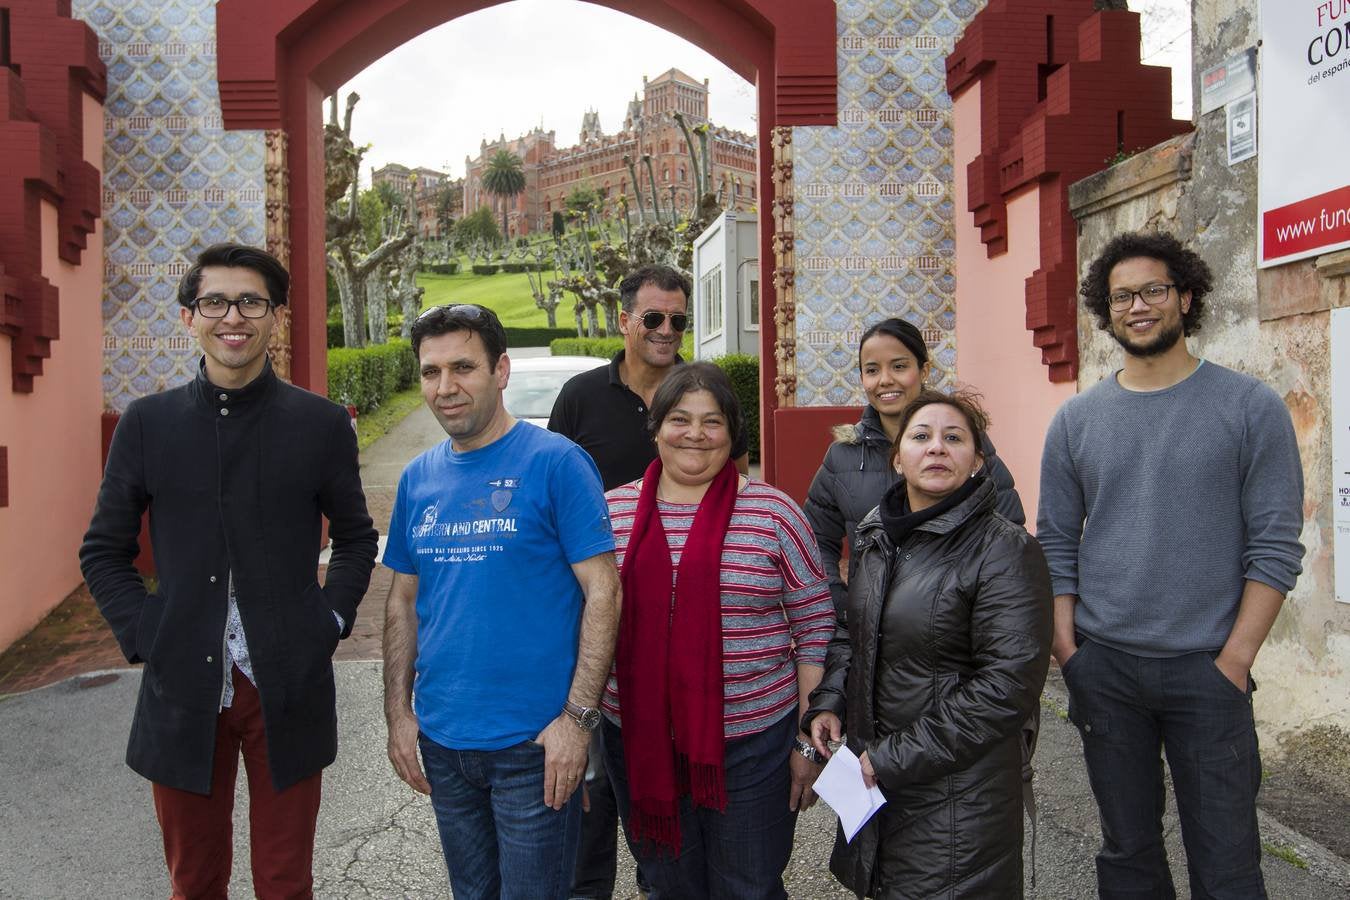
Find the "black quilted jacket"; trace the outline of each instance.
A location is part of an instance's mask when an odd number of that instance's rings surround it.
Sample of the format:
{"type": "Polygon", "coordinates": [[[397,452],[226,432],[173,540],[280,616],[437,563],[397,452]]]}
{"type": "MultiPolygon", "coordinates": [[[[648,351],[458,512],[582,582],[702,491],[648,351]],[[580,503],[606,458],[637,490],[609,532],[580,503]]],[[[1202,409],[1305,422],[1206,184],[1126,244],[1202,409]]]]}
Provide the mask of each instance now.
{"type": "MultiPolygon", "coordinates": [[[[885,850],[887,884],[902,886],[901,897],[1022,897],[1022,724],[1037,710],[1050,656],[1052,598],[1048,570],[1038,542],[995,510],[995,487],[986,475],[983,482],[966,501],[915,528],[895,547],[875,510],[860,523],[855,548],[857,558],[844,612],[829,648],[824,679],[812,695],[803,728],[822,710],[839,714],[854,753],[867,752],[888,801],[887,815],[904,817],[899,836],[892,835],[885,850]]],[[[837,878],[860,895],[871,895],[877,882],[878,822],[876,818],[847,845],[839,834],[830,865],[837,878]]]]}

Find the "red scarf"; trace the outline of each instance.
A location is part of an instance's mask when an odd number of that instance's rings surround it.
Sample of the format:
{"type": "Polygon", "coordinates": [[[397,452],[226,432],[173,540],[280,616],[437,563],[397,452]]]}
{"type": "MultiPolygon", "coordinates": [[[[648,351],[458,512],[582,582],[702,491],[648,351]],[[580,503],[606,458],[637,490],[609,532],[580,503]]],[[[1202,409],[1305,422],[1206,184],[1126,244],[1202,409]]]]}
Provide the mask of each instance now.
{"type": "Polygon", "coordinates": [[[630,830],[634,841],[646,839],[680,852],[679,796],[689,795],[694,805],[725,812],[722,637],[720,590],[721,554],[738,489],[738,474],[730,459],[713,480],[697,508],[676,575],[656,499],[662,468],[659,457],[646,469],[621,574],[623,601],[616,655],[616,673],[622,721],[623,746],[631,799],[630,830]]]}

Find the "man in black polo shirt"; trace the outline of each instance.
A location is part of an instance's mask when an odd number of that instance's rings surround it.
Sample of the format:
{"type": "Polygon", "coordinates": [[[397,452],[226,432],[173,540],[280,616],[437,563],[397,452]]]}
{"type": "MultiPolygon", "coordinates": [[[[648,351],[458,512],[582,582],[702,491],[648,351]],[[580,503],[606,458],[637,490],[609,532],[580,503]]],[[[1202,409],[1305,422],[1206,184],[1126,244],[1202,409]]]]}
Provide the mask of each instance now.
{"type": "MultiPolygon", "coordinates": [[[[564,385],[552,410],[548,428],[573,440],[590,454],[599,469],[605,491],[640,478],[657,453],[647,421],[651,398],[674,365],[681,363],[678,353],[684,332],[689,325],[688,310],[691,282],[685,274],[669,266],[649,265],[635,271],[621,281],[619,326],[624,338],[624,348],[606,366],[576,375],[564,385]]],[[[584,818],[571,896],[591,900],[609,900],[615,881],[617,813],[613,793],[599,760],[597,730],[586,780],[590,806],[584,818]]],[[[732,456],[742,474],[748,474],[748,447],[744,435],[732,449],[732,456]]],[[[644,880],[638,871],[638,885],[645,895],[644,880]]]]}
{"type": "MultiPolygon", "coordinates": [[[[601,474],[605,491],[640,478],[657,453],[648,425],[648,409],[652,397],[674,364],[681,363],[678,353],[688,320],[689,278],[669,266],[649,265],[636,270],[621,281],[619,326],[626,346],[607,365],[575,376],[564,385],[554,405],[547,427],[575,441],[592,456],[601,474]]],[[[731,452],[741,473],[748,474],[748,447],[743,437],[731,452]]]]}

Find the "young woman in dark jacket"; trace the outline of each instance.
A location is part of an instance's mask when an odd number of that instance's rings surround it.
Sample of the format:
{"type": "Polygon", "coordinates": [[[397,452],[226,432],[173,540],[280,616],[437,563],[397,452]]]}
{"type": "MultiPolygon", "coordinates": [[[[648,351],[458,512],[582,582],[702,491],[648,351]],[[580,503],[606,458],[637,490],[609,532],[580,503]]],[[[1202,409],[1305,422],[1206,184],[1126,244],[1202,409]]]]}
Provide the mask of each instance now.
{"type": "MultiPolygon", "coordinates": [[[[859,349],[859,370],[867,402],[857,425],[836,427],[833,442],[811,484],[803,510],[811,523],[831,585],[836,611],[843,609],[845,583],[838,570],[844,546],[852,547],[857,525],[898,480],[889,462],[891,447],[899,429],[899,416],[924,386],[930,367],[926,346],[918,329],[907,321],[893,317],[874,324],[863,333],[859,349]]],[[[1026,520],[1011,472],[996,455],[994,446],[985,434],[982,449],[986,470],[993,481],[997,510],[1009,520],[1021,526],[1026,520]]]]}
{"type": "Polygon", "coordinates": [[[906,409],[892,459],[901,479],[858,526],[857,557],[843,615],[828,650],[825,676],[811,697],[803,725],[818,753],[829,755],[828,742],[844,739],[861,760],[865,781],[880,786],[889,803],[848,844],[839,833],[831,860],[833,874],[859,895],[882,897],[1002,898],[1022,896],[1022,725],[1037,708],[1049,661],[1052,602],[1048,570],[1037,541],[996,511],[995,489],[980,447],[985,418],[972,398],[924,391],[906,409]]]}

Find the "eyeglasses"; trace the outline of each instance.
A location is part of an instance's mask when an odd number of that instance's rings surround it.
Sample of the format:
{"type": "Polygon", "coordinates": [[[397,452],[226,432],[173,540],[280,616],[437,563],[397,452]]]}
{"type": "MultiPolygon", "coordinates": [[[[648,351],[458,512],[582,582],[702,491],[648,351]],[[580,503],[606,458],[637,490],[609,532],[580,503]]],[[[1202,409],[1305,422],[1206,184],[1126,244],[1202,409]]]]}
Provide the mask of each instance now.
{"type": "Polygon", "coordinates": [[[255,295],[243,294],[232,300],[220,295],[210,295],[197,298],[193,301],[193,306],[197,313],[206,318],[217,319],[227,316],[231,307],[237,308],[241,316],[250,319],[258,319],[266,316],[273,307],[272,300],[255,295]]]}
{"type": "Polygon", "coordinates": [[[668,317],[673,330],[677,332],[685,331],[689,323],[689,315],[680,313],[668,314],[656,311],[649,311],[640,317],[642,324],[648,330],[658,330],[668,317]]]}
{"type": "Polygon", "coordinates": [[[485,312],[484,308],[474,304],[462,304],[454,305],[449,304],[445,305],[435,306],[422,311],[417,317],[417,322],[435,313],[450,316],[462,316],[469,319],[477,319],[485,312]]]}
{"type": "Polygon", "coordinates": [[[1160,283],[1147,285],[1137,291],[1123,290],[1113,292],[1108,295],[1108,300],[1111,310],[1122,311],[1133,305],[1134,298],[1139,297],[1147,304],[1153,306],[1159,305],[1166,301],[1171,290],[1177,286],[1173,284],[1160,283]]]}

